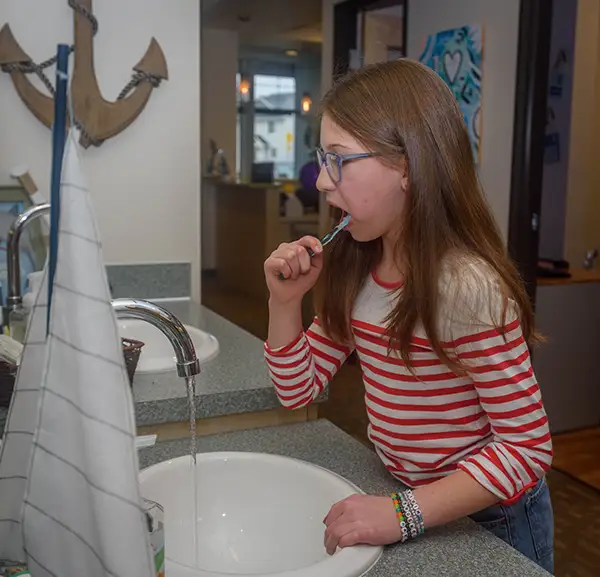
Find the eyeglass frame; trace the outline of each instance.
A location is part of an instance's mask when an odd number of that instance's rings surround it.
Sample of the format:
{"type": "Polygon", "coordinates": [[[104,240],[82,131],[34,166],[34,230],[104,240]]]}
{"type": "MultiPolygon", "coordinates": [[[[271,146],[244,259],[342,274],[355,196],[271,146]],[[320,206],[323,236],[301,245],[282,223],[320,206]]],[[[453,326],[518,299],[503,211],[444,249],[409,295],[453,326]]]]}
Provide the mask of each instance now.
{"type": "Polygon", "coordinates": [[[342,167],[344,163],[349,161],[380,156],[380,153],[374,152],[343,154],[331,151],[325,151],[319,146],[316,150],[317,160],[319,161],[320,169],[324,166],[330,179],[336,184],[342,183],[342,167]],[[327,159],[329,156],[335,158],[339,174],[339,180],[334,179],[327,164],[327,159]]]}

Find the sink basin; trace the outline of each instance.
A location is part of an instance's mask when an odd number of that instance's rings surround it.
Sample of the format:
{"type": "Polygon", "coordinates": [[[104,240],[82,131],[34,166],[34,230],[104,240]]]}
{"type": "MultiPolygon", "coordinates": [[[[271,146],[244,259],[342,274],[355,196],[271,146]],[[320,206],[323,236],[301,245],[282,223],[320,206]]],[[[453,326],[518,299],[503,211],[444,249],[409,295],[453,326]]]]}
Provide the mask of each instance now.
{"type": "MultiPolygon", "coordinates": [[[[167,372],[176,370],[176,358],[172,347],[168,339],[159,329],[147,322],[137,319],[118,319],[120,336],[140,341],[145,343],[141,353],[136,372],[142,374],[167,372]]],[[[219,344],[217,339],[212,335],[193,327],[185,325],[194,345],[198,359],[202,363],[214,358],[219,353],[219,344]]]]}
{"type": "Polygon", "coordinates": [[[167,577],[221,577],[225,575],[277,577],[360,577],[378,561],[382,547],[360,546],[340,549],[331,557],[324,549],[324,518],[334,503],[360,491],[356,486],[330,471],[305,462],[281,456],[242,452],[197,454],[197,514],[194,515],[194,477],[191,457],[187,456],[160,463],[140,472],[141,496],[161,504],[164,508],[166,568],[167,577]]]}

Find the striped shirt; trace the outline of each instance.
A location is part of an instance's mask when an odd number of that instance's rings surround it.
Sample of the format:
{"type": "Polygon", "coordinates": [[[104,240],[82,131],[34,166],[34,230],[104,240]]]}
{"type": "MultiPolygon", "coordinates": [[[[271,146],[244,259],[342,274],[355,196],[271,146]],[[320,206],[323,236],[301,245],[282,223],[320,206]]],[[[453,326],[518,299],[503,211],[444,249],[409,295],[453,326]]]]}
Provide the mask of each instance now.
{"type": "Polygon", "coordinates": [[[286,346],[273,350],[265,343],[265,355],[277,395],[284,406],[293,409],[306,406],[318,397],[354,349],[360,361],[365,389],[365,402],[369,421],[368,436],[381,460],[392,475],[409,487],[416,488],[441,478],[459,469],[464,471],[505,503],[513,503],[549,469],[552,459],[552,447],[547,418],[517,314],[509,307],[502,330],[495,329],[495,321],[504,301],[497,284],[489,281],[490,276],[485,268],[473,264],[461,272],[460,282],[445,279],[441,296],[439,323],[443,349],[468,364],[467,375],[458,376],[442,363],[430,345],[423,328],[417,325],[410,347],[414,375],[397,354],[388,355],[388,340],[384,325],[400,287],[381,282],[374,274],[366,282],[355,304],[351,319],[353,347],[339,345],[326,336],[317,318],[308,330],[286,346]]]}

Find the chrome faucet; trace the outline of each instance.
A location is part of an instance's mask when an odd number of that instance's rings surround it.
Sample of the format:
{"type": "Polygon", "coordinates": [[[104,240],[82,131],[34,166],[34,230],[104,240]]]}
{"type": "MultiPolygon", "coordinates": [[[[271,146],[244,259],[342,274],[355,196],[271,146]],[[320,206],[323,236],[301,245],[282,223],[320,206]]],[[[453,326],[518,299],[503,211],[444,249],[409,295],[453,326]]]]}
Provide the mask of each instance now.
{"type": "Polygon", "coordinates": [[[180,321],[167,310],[153,303],[147,301],[134,299],[114,299],[111,304],[118,318],[134,318],[143,320],[153,325],[166,335],[174,349],[177,361],[177,372],[179,377],[190,377],[200,374],[200,364],[197,358],[194,346],[188,332],[180,321]]]}
{"type": "Polygon", "coordinates": [[[20,239],[23,231],[26,226],[43,215],[50,213],[50,203],[35,205],[18,216],[9,229],[7,241],[7,266],[8,288],[6,303],[9,310],[17,308],[22,304],[21,283],[20,254],[20,239]]]}

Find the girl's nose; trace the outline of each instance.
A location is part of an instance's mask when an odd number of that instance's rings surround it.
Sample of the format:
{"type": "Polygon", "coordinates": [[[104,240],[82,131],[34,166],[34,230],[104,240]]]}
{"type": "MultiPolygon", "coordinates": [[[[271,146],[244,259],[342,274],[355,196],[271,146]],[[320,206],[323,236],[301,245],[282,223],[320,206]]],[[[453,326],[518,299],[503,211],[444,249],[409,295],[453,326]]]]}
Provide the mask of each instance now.
{"type": "Polygon", "coordinates": [[[321,165],[319,175],[316,184],[317,189],[321,192],[326,192],[331,191],[335,189],[335,184],[330,177],[324,165],[321,165]]]}

